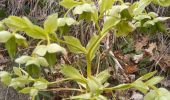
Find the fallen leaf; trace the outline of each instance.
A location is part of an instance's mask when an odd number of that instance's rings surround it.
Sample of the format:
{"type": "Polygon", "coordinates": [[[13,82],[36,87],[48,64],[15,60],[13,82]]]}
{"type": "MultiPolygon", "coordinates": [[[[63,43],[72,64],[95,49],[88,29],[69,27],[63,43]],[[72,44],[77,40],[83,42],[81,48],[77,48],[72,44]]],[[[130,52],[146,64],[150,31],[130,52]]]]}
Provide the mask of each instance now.
{"type": "Polygon", "coordinates": [[[141,93],[135,92],[133,92],[133,94],[130,99],[131,100],[143,100],[143,96],[144,97],[141,93]]]}
{"type": "Polygon", "coordinates": [[[145,52],[150,53],[148,54],[153,55],[153,50],[156,49],[157,49],[157,47],[156,43],[150,43],[148,49],[145,49],[145,52]]]}
{"type": "Polygon", "coordinates": [[[146,46],[149,40],[149,38],[147,37],[142,37],[142,38],[137,40],[134,45],[135,49],[135,51],[139,51],[142,50],[143,47],[146,46]]]}
{"type": "Polygon", "coordinates": [[[139,54],[141,55],[134,55],[133,58],[134,62],[137,63],[143,59],[144,54],[139,54]]]}
{"type": "Polygon", "coordinates": [[[134,73],[138,71],[137,65],[125,65],[124,69],[126,74],[130,74],[134,73]]]}

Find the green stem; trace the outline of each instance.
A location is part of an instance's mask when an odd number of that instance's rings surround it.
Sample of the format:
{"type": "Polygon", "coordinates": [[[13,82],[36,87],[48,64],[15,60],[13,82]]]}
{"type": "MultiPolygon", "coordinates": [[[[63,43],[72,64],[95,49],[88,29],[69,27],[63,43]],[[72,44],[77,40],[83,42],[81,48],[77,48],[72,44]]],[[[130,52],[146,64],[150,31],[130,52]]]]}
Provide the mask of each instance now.
{"type": "Polygon", "coordinates": [[[47,34],[46,39],[47,37],[47,43],[49,46],[50,42],[50,38],[47,34]]]}
{"type": "Polygon", "coordinates": [[[90,77],[91,75],[91,62],[88,56],[86,56],[87,64],[87,77],[90,77]]]}
{"type": "Polygon", "coordinates": [[[50,82],[49,85],[56,84],[60,83],[64,81],[72,80],[72,78],[66,78],[68,79],[63,79],[58,81],[50,82]]]}
{"type": "Polygon", "coordinates": [[[66,13],[64,15],[64,19],[68,14],[74,7],[73,7],[69,9],[68,9],[66,13]]]}

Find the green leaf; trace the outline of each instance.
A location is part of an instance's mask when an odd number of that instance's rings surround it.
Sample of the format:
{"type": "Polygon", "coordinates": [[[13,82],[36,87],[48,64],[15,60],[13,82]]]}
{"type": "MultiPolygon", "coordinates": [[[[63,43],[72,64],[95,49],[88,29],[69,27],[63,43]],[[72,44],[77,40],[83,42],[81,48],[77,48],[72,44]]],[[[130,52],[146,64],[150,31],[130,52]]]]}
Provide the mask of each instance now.
{"type": "Polygon", "coordinates": [[[10,57],[10,58],[14,58],[16,54],[17,48],[16,40],[14,36],[12,36],[5,44],[5,48],[6,48],[10,57]]]}
{"type": "Polygon", "coordinates": [[[56,29],[57,31],[58,23],[58,14],[56,13],[49,15],[47,19],[45,20],[44,25],[45,32],[48,34],[53,33],[55,33],[56,29]]]}
{"type": "Polygon", "coordinates": [[[61,27],[66,25],[69,26],[78,24],[78,22],[72,18],[66,17],[64,18],[58,18],[58,27],[61,27]]]}
{"type": "Polygon", "coordinates": [[[4,30],[5,29],[4,24],[4,23],[0,21],[0,31],[4,30]]]}
{"type": "Polygon", "coordinates": [[[40,89],[47,89],[47,83],[40,81],[36,81],[38,82],[35,82],[33,86],[37,89],[39,90],[40,89]]]}
{"type": "Polygon", "coordinates": [[[54,67],[56,63],[56,53],[49,53],[47,52],[45,56],[45,57],[47,61],[50,66],[50,67],[54,67]]]}
{"type": "Polygon", "coordinates": [[[44,56],[46,54],[47,50],[47,46],[45,45],[38,45],[34,50],[33,52],[38,55],[40,56],[44,56]]]}
{"type": "Polygon", "coordinates": [[[79,5],[76,7],[75,8],[73,11],[74,14],[79,14],[80,15],[80,19],[84,19],[88,20],[92,21],[91,20],[95,22],[96,23],[98,19],[98,11],[96,7],[97,6],[93,6],[95,5],[84,3],[86,4],[79,5]]]}
{"type": "Polygon", "coordinates": [[[64,36],[64,37],[65,42],[66,40],[67,46],[71,52],[76,53],[86,53],[86,49],[83,47],[78,39],[72,36],[64,36]]]}
{"type": "Polygon", "coordinates": [[[11,38],[12,34],[10,32],[6,31],[0,31],[0,42],[5,43],[6,42],[11,38]]]}
{"type": "Polygon", "coordinates": [[[149,12],[148,15],[153,18],[159,17],[158,16],[158,14],[154,12],[149,12]]]}
{"type": "Polygon", "coordinates": [[[116,25],[120,22],[120,18],[114,17],[108,17],[104,23],[103,25],[103,29],[101,30],[106,31],[107,31],[112,28],[114,28],[112,27],[116,25]]]}
{"type": "Polygon", "coordinates": [[[101,0],[99,1],[100,9],[100,13],[102,14],[107,10],[112,8],[113,4],[116,0],[101,0]]]}
{"type": "Polygon", "coordinates": [[[31,89],[34,89],[34,87],[27,87],[25,88],[24,88],[18,92],[22,93],[27,94],[31,92],[31,89]]]}
{"type": "Polygon", "coordinates": [[[0,71],[0,75],[1,81],[2,82],[6,85],[9,85],[11,81],[11,76],[8,72],[4,71],[0,71]]]}
{"type": "Polygon", "coordinates": [[[35,39],[46,39],[46,35],[43,29],[43,28],[40,27],[35,25],[31,25],[33,26],[28,27],[25,29],[24,30],[25,33],[29,36],[35,39]]]}
{"type": "Polygon", "coordinates": [[[170,92],[164,88],[160,88],[157,90],[153,90],[146,94],[144,98],[144,100],[169,100],[170,96],[170,92]]]}
{"type": "Polygon", "coordinates": [[[100,45],[98,44],[94,49],[94,46],[96,43],[99,37],[100,36],[95,35],[93,36],[92,36],[88,43],[86,47],[87,51],[88,51],[90,60],[92,61],[92,60],[95,56],[95,54],[97,51],[100,45]],[[92,50],[92,48],[93,48],[93,49],[92,50]]]}
{"type": "Polygon", "coordinates": [[[146,27],[151,26],[149,25],[154,25],[158,22],[161,22],[166,20],[170,18],[170,17],[156,17],[158,18],[154,18],[153,20],[146,21],[143,26],[146,27]]]}
{"type": "Polygon", "coordinates": [[[121,17],[121,12],[127,9],[128,11],[129,6],[125,4],[120,4],[122,5],[116,5],[112,7],[112,8],[107,11],[107,14],[111,17],[121,18],[122,16],[121,17]]]}
{"type": "Polygon", "coordinates": [[[14,16],[10,16],[4,20],[4,22],[8,27],[14,31],[17,31],[22,30],[22,32],[25,28],[29,27],[28,26],[25,20],[27,18],[24,19],[20,17],[14,16]]]}
{"type": "Polygon", "coordinates": [[[39,64],[38,60],[34,59],[33,60],[29,60],[26,64],[26,69],[30,76],[35,77],[33,78],[38,78],[40,74],[41,71],[40,66],[40,62],[39,64]]]}
{"type": "Polygon", "coordinates": [[[158,72],[156,71],[152,72],[151,72],[142,76],[136,80],[146,80],[150,78],[158,72]]]}
{"type": "Polygon", "coordinates": [[[99,94],[100,92],[100,88],[101,90],[102,86],[99,80],[98,80],[94,77],[88,77],[87,82],[87,84],[89,88],[91,93],[95,95],[95,94],[99,94]]]}
{"type": "Polygon", "coordinates": [[[127,21],[122,21],[118,23],[115,28],[116,28],[116,34],[115,35],[119,37],[120,36],[127,36],[131,31],[132,33],[135,28],[133,24],[127,21]]]}
{"type": "Polygon", "coordinates": [[[136,16],[137,15],[141,13],[145,10],[145,6],[146,7],[153,1],[151,0],[140,0],[137,4],[137,8],[136,6],[133,12],[136,16]]]}
{"type": "Polygon", "coordinates": [[[145,19],[151,19],[151,16],[145,14],[141,14],[133,17],[135,18],[133,19],[141,21],[145,19]]]}
{"type": "Polygon", "coordinates": [[[16,89],[26,87],[24,86],[29,84],[29,83],[34,81],[34,79],[33,79],[27,75],[23,75],[25,76],[21,76],[16,78],[12,78],[11,82],[9,86],[10,86],[16,89]]]}
{"type": "Polygon", "coordinates": [[[28,47],[28,45],[25,37],[22,36],[18,34],[15,34],[16,42],[19,46],[22,45],[20,46],[28,47]]]}
{"type": "Polygon", "coordinates": [[[170,6],[170,0],[153,0],[154,3],[164,7],[166,7],[170,6]]]}
{"type": "Polygon", "coordinates": [[[74,14],[82,14],[84,12],[96,13],[94,12],[96,11],[95,8],[96,10],[95,6],[85,3],[85,4],[80,5],[76,6],[74,10],[73,11],[74,14]]]}
{"type": "Polygon", "coordinates": [[[25,17],[21,17],[12,16],[8,17],[8,18],[4,20],[4,23],[11,29],[15,32],[18,31],[24,31],[27,35],[36,39],[45,39],[46,37],[46,36],[43,29],[40,27],[32,24],[30,20],[29,22],[29,19],[25,17]]]}
{"type": "Polygon", "coordinates": [[[167,32],[167,28],[165,24],[162,22],[157,22],[156,25],[157,29],[161,32],[166,33],[167,32]]]}
{"type": "Polygon", "coordinates": [[[109,71],[107,70],[105,70],[96,75],[96,77],[102,84],[105,83],[110,76],[109,71]]]}
{"type": "Polygon", "coordinates": [[[47,51],[50,53],[54,53],[61,52],[66,55],[67,53],[65,49],[66,48],[64,48],[59,45],[55,43],[53,43],[47,46],[47,51]]]}
{"type": "Polygon", "coordinates": [[[125,90],[131,88],[133,86],[130,84],[121,84],[119,85],[114,87],[108,88],[105,89],[107,90],[125,90]]]}
{"type": "Polygon", "coordinates": [[[42,57],[37,57],[37,59],[40,65],[43,66],[47,67],[49,65],[46,59],[42,57]]]}
{"type": "Polygon", "coordinates": [[[60,3],[60,5],[68,9],[72,8],[78,5],[82,4],[82,2],[80,2],[73,0],[62,0],[60,3]]]}
{"type": "Polygon", "coordinates": [[[146,94],[149,89],[147,85],[141,81],[137,80],[138,81],[133,82],[131,85],[143,93],[146,94]]]}
{"type": "Polygon", "coordinates": [[[87,94],[83,94],[76,96],[71,96],[70,99],[75,99],[78,100],[76,99],[80,100],[78,99],[87,100],[91,99],[91,94],[89,93],[85,93],[87,94]]]}
{"type": "Polygon", "coordinates": [[[19,76],[23,76],[22,75],[21,69],[17,67],[13,67],[14,74],[19,76]]]}
{"type": "Polygon", "coordinates": [[[30,97],[31,95],[33,99],[37,94],[38,96],[38,90],[36,89],[31,89],[30,93],[30,97]]]}
{"type": "Polygon", "coordinates": [[[152,86],[158,84],[162,79],[163,81],[163,77],[157,76],[154,77],[145,82],[145,84],[149,85],[147,86],[152,86]]]}
{"type": "Polygon", "coordinates": [[[28,56],[24,55],[26,56],[22,56],[16,59],[15,62],[21,64],[23,64],[32,59],[32,57],[28,56]]]}
{"type": "Polygon", "coordinates": [[[78,70],[71,66],[67,65],[63,65],[61,69],[61,72],[64,76],[68,78],[72,78],[72,79],[81,83],[86,83],[86,78],[84,78],[84,76],[80,74],[78,70]]]}

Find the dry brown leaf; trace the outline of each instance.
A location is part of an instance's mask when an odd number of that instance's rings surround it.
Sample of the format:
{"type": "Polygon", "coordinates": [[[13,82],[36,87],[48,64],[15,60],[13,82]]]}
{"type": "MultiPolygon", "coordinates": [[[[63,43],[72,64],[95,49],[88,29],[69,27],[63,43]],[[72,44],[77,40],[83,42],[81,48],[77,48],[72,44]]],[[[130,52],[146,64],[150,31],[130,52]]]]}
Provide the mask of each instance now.
{"type": "Polygon", "coordinates": [[[125,65],[124,69],[126,74],[130,74],[134,73],[138,71],[137,65],[125,65]]]}
{"type": "Polygon", "coordinates": [[[133,92],[133,94],[130,99],[131,100],[143,100],[144,96],[140,93],[136,92],[133,92]]]}
{"type": "Polygon", "coordinates": [[[142,38],[136,41],[134,45],[135,49],[135,51],[139,51],[145,46],[146,46],[149,40],[149,38],[147,37],[142,37],[142,38]]]}
{"type": "Polygon", "coordinates": [[[150,43],[148,49],[145,49],[145,52],[150,53],[148,54],[153,55],[153,50],[156,49],[157,49],[157,47],[156,43],[150,43]]]}
{"type": "Polygon", "coordinates": [[[133,58],[134,62],[137,63],[143,59],[144,54],[139,54],[141,55],[134,55],[133,58]]]}

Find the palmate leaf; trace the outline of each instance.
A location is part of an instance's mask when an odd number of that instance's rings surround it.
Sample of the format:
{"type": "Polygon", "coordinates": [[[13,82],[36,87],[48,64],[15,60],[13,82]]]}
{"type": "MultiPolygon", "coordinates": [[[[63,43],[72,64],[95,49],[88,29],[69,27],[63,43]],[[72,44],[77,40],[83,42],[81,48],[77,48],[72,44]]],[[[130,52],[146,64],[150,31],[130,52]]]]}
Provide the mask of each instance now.
{"type": "Polygon", "coordinates": [[[67,53],[65,49],[66,48],[64,48],[59,45],[55,43],[51,43],[50,45],[47,45],[47,51],[50,53],[55,53],[60,52],[66,55],[67,53]]]}
{"type": "Polygon", "coordinates": [[[134,82],[130,85],[132,86],[143,93],[146,94],[149,89],[149,87],[147,86],[148,85],[143,82],[139,80],[138,80],[134,82]]]}
{"type": "Polygon", "coordinates": [[[9,85],[11,81],[11,76],[8,72],[4,71],[0,71],[0,75],[1,81],[2,82],[6,85],[9,85]]]}
{"type": "Polygon", "coordinates": [[[122,36],[127,36],[131,31],[132,33],[135,28],[135,26],[131,23],[127,21],[122,21],[118,23],[115,28],[116,29],[116,33],[115,34],[117,37],[122,36]]]}
{"type": "Polygon", "coordinates": [[[170,17],[159,17],[155,18],[153,20],[149,20],[144,23],[143,26],[146,27],[151,26],[152,24],[152,26],[159,22],[162,22],[170,18],[170,17]]]}
{"type": "MultiPolygon", "coordinates": [[[[24,19],[20,17],[14,16],[10,16],[4,20],[5,25],[6,25],[11,29],[14,31],[23,30],[28,27],[28,25],[25,20],[27,18],[24,19]]],[[[31,26],[32,26],[32,25],[31,24],[31,26]]]]}
{"type": "Polygon", "coordinates": [[[4,30],[5,28],[3,22],[0,21],[0,31],[4,30]]]}
{"type": "Polygon", "coordinates": [[[100,9],[100,13],[102,13],[102,14],[107,10],[111,8],[112,8],[113,4],[116,0],[101,0],[99,1],[100,9]]]}
{"type": "Polygon", "coordinates": [[[58,24],[58,14],[56,13],[49,15],[45,21],[44,24],[44,29],[47,35],[48,34],[53,33],[57,30],[58,24]]]}
{"type": "Polygon", "coordinates": [[[135,16],[136,15],[140,14],[145,10],[145,6],[146,7],[153,1],[151,0],[141,0],[134,5],[136,6],[133,12],[135,16]]]}
{"type": "Polygon", "coordinates": [[[33,52],[38,55],[41,56],[46,56],[44,55],[48,52],[49,53],[54,53],[52,54],[59,52],[60,52],[66,55],[67,53],[65,49],[66,48],[64,48],[59,45],[55,43],[52,43],[48,45],[39,45],[35,48],[33,52]]]}
{"type": "Polygon", "coordinates": [[[80,5],[76,6],[74,10],[73,11],[74,14],[79,14],[80,15],[80,19],[84,19],[88,20],[92,21],[91,20],[95,22],[98,20],[98,13],[97,8],[92,4],[88,4],[87,3],[80,5]]]}
{"type": "Polygon", "coordinates": [[[16,54],[17,48],[16,40],[14,36],[13,36],[6,42],[5,47],[7,49],[9,56],[13,59],[14,58],[16,54]]]}
{"type": "Polygon", "coordinates": [[[60,5],[68,9],[72,8],[78,5],[82,4],[82,2],[80,2],[73,0],[62,0],[60,3],[60,5]]]}
{"type": "Polygon", "coordinates": [[[65,77],[70,78],[78,82],[82,83],[86,83],[87,80],[86,79],[83,75],[80,74],[78,70],[71,66],[67,65],[62,65],[61,72],[65,77]]]}
{"type": "Polygon", "coordinates": [[[49,53],[47,52],[44,57],[45,57],[47,61],[50,66],[50,67],[54,67],[56,63],[57,59],[56,57],[56,53],[49,53]]]}
{"type": "Polygon", "coordinates": [[[20,68],[17,67],[13,67],[14,74],[18,76],[22,76],[22,72],[20,68]]]}
{"type": "Polygon", "coordinates": [[[36,81],[33,86],[37,89],[39,90],[40,89],[46,89],[48,84],[48,83],[41,81],[36,81]]]}
{"type": "Polygon", "coordinates": [[[96,77],[102,84],[105,83],[110,76],[109,71],[107,70],[105,70],[96,75],[96,77]]]}
{"type": "Polygon", "coordinates": [[[46,35],[43,28],[42,28],[38,26],[35,25],[28,27],[25,29],[24,30],[25,33],[29,36],[35,39],[46,39],[46,35]]]}
{"type": "Polygon", "coordinates": [[[6,31],[0,31],[0,42],[3,43],[7,42],[11,37],[12,35],[10,32],[6,31]]]}
{"type": "Polygon", "coordinates": [[[46,39],[46,36],[44,30],[40,27],[33,24],[32,23],[28,18],[24,17],[21,18],[21,17],[14,16],[10,16],[4,20],[5,25],[6,25],[15,32],[18,31],[23,31],[29,36],[36,39],[46,39]]]}
{"type": "Polygon", "coordinates": [[[25,37],[24,37],[19,34],[15,34],[16,41],[17,45],[25,47],[28,47],[28,44],[25,37]]]}
{"type": "Polygon", "coordinates": [[[156,90],[151,90],[150,92],[145,95],[144,100],[169,100],[170,96],[170,92],[164,88],[160,88],[156,90]]]}
{"type": "Polygon", "coordinates": [[[79,39],[76,38],[72,36],[64,36],[64,39],[67,45],[67,46],[71,52],[76,53],[86,53],[86,49],[82,46],[79,40],[79,39]]]}
{"type": "Polygon", "coordinates": [[[170,6],[170,0],[153,0],[154,3],[161,6],[166,7],[170,6]]]}
{"type": "Polygon", "coordinates": [[[69,26],[78,24],[78,22],[72,18],[66,17],[64,18],[58,18],[58,27],[61,27],[66,25],[69,26]]]}
{"type": "Polygon", "coordinates": [[[32,57],[25,55],[23,56],[22,56],[16,59],[15,62],[20,64],[24,64],[28,61],[32,59],[32,57]]]}
{"type": "Polygon", "coordinates": [[[145,82],[145,84],[149,85],[147,86],[152,86],[157,84],[162,80],[165,78],[158,76],[156,76],[152,78],[145,82]]]}
{"type": "Polygon", "coordinates": [[[109,16],[114,17],[120,18],[121,17],[121,13],[124,9],[125,10],[129,8],[129,6],[125,4],[120,4],[122,5],[115,5],[110,9],[106,12],[109,16]]]}
{"type": "Polygon", "coordinates": [[[87,4],[84,4],[76,6],[74,10],[73,11],[74,14],[83,14],[81,13],[85,12],[95,13],[95,8],[96,10],[95,6],[93,6],[89,4],[85,3],[87,4]]]}
{"type": "Polygon", "coordinates": [[[151,72],[142,76],[136,80],[143,80],[141,81],[146,80],[150,78],[156,74],[157,72],[158,71],[155,71],[151,72]]]}
{"type": "Polygon", "coordinates": [[[96,78],[92,76],[90,77],[88,77],[87,81],[87,85],[90,90],[89,90],[93,95],[98,94],[100,94],[102,88],[102,84],[101,84],[100,80],[99,80],[96,78]]]}

